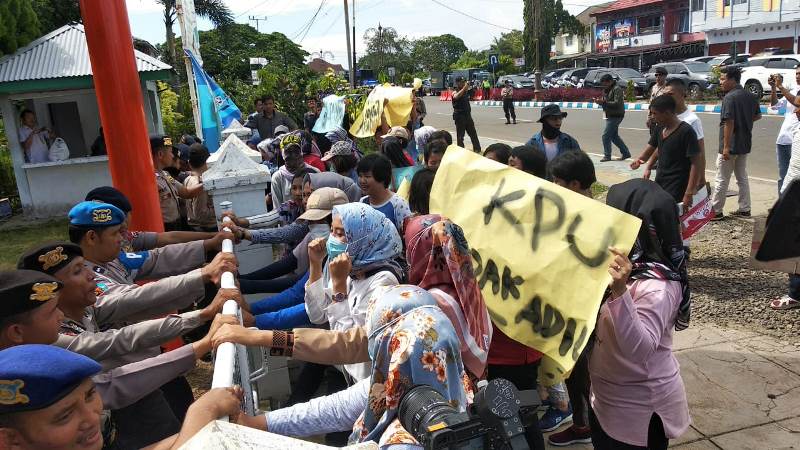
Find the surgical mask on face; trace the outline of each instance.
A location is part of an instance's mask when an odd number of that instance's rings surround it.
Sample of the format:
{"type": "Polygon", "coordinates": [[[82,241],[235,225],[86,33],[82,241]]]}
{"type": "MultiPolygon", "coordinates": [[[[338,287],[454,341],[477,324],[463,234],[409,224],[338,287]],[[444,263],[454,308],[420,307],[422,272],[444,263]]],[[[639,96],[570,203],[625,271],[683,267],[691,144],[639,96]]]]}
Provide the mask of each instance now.
{"type": "Polygon", "coordinates": [[[330,227],[326,224],[313,224],[309,226],[309,232],[311,239],[315,239],[320,238],[327,236],[330,232],[330,227]]]}
{"type": "Polygon", "coordinates": [[[331,234],[328,238],[326,245],[329,261],[331,261],[341,254],[345,253],[348,247],[347,243],[342,242],[339,238],[331,234]]]}

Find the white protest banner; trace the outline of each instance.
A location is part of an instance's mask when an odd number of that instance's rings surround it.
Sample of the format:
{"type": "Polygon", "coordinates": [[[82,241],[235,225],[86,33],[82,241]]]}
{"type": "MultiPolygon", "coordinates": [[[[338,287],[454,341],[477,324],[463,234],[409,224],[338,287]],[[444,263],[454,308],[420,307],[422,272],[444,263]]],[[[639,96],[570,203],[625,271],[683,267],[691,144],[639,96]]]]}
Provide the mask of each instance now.
{"type": "MultiPolygon", "coordinates": [[[[693,206],[684,214],[680,216],[682,239],[686,240],[690,238],[712,220],[714,213],[710,197],[710,187],[708,183],[693,196],[693,206]]],[[[683,210],[682,202],[679,206],[679,211],[683,210]]]]}
{"type": "Polygon", "coordinates": [[[324,134],[342,126],[345,113],[345,107],[344,98],[336,95],[328,95],[323,100],[323,107],[319,117],[316,122],[312,130],[317,133],[324,134]]]}
{"type": "Polygon", "coordinates": [[[574,365],[594,328],[602,297],[610,281],[607,266],[612,256],[607,247],[613,246],[627,253],[631,249],[641,224],[641,220],[602,203],[456,146],[449,146],[435,177],[431,193],[430,210],[449,218],[462,227],[470,245],[475,273],[494,324],[510,337],[543,353],[542,382],[548,385],[564,378],[574,365]]]}

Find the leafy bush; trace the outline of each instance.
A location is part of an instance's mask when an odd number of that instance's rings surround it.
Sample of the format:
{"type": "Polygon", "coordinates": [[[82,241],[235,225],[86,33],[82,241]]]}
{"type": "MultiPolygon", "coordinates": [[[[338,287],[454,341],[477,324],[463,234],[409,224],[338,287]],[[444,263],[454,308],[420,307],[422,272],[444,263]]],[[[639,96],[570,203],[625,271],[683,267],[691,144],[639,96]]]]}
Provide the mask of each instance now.
{"type": "Polygon", "coordinates": [[[540,91],[539,100],[550,102],[573,102],[590,101],[602,95],[602,89],[586,88],[552,88],[550,89],[540,91]]]}
{"type": "Polygon", "coordinates": [[[13,168],[12,160],[7,142],[3,121],[0,119],[0,198],[9,198],[13,210],[18,210],[21,206],[13,168]]]}
{"type": "Polygon", "coordinates": [[[626,102],[628,102],[632,103],[636,101],[636,97],[635,86],[633,80],[628,80],[626,85],[625,94],[626,102]]]}

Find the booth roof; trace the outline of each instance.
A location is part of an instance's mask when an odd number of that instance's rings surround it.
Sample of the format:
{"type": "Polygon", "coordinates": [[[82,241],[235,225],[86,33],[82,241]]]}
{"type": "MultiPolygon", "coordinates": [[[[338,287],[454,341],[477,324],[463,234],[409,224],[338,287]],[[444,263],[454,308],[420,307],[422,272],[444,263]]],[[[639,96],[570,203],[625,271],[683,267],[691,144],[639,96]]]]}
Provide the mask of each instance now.
{"type": "MultiPolygon", "coordinates": [[[[91,87],[92,71],[85,31],[82,24],[69,24],[37,39],[14,53],[0,59],[0,92],[17,92],[41,90],[69,89],[91,87]]],[[[171,66],[139,51],[134,50],[137,69],[142,79],[165,79],[169,77],[171,66]]]]}

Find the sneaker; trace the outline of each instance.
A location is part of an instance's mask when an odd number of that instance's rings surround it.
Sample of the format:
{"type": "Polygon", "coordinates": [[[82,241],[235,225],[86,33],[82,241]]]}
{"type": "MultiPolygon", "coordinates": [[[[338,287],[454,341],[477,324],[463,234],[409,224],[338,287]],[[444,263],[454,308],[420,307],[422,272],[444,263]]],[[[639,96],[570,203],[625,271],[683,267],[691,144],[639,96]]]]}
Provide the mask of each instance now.
{"type": "Polygon", "coordinates": [[[615,159],[615,160],[620,161],[624,161],[631,158],[631,155],[627,155],[629,156],[621,156],[615,159]]]}
{"type": "Polygon", "coordinates": [[[549,432],[554,430],[567,423],[572,422],[572,412],[571,408],[567,411],[561,411],[556,408],[550,407],[539,420],[539,424],[541,432],[549,432]]]}
{"type": "Polygon", "coordinates": [[[582,443],[591,443],[591,432],[589,427],[579,428],[573,424],[573,425],[562,431],[551,435],[547,438],[550,444],[558,447],[582,443]]]}
{"type": "Polygon", "coordinates": [[[611,158],[609,157],[604,157],[599,161],[602,162],[606,162],[611,161],[611,158]]]}
{"type": "Polygon", "coordinates": [[[711,221],[720,221],[725,219],[725,217],[723,213],[721,212],[715,212],[714,216],[712,217],[711,221]]]}
{"type": "Polygon", "coordinates": [[[751,216],[751,212],[749,211],[744,211],[739,210],[735,211],[730,214],[731,216],[742,217],[749,217],[751,216]]]}

